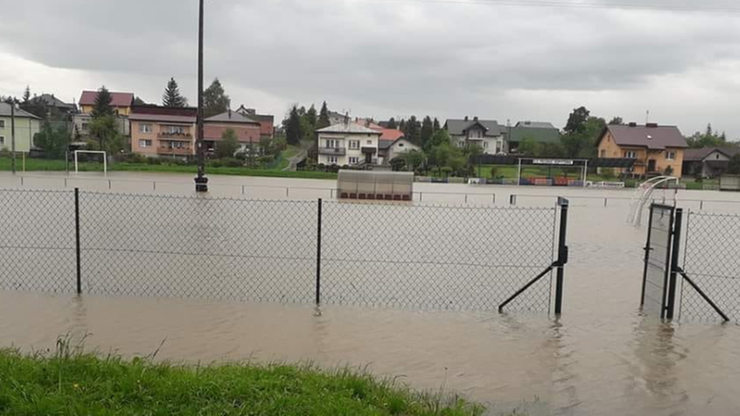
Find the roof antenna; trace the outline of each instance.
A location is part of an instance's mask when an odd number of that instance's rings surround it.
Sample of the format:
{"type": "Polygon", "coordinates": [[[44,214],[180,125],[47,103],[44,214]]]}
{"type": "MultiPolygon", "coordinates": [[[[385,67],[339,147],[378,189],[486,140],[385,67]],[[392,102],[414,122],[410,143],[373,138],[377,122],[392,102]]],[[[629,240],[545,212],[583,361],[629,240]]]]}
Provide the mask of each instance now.
{"type": "Polygon", "coordinates": [[[649,119],[650,111],[648,110],[646,110],[646,127],[648,123],[649,125],[649,119]]]}

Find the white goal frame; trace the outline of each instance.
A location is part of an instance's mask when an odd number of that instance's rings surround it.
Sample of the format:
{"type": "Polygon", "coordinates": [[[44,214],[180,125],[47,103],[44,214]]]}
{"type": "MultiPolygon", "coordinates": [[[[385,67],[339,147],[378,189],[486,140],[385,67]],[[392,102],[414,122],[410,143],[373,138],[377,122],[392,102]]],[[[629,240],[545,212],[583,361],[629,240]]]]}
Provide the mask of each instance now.
{"type": "Polygon", "coordinates": [[[107,152],[105,151],[80,150],[75,150],[74,152],[74,156],[75,174],[78,174],[78,154],[80,153],[97,154],[103,154],[104,176],[107,176],[107,152]]]}

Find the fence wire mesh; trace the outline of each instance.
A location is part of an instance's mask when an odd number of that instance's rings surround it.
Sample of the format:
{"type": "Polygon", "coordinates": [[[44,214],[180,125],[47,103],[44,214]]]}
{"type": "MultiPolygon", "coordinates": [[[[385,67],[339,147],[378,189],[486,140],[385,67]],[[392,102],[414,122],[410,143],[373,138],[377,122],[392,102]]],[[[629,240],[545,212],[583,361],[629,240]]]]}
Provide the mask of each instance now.
{"type": "Polygon", "coordinates": [[[0,258],[2,262],[0,269],[0,288],[7,290],[23,290],[62,293],[74,293],[76,289],[76,253],[74,192],[63,191],[5,190],[0,193],[0,258]]]}
{"type": "MultiPolygon", "coordinates": [[[[555,209],[410,206],[340,202],[327,202],[324,206],[322,257],[322,299],[331,303],[460,310],[465,309],[491,310],[553,263],[555,209]]],[[[508,306],[507,310],[548,311],[552,280],[546,278],[537,283],[508,306]]]]}
{"type": "Polygon", "coordinates": [[[306,302],[313,299],[316,256],[315,252],[317,207],[315,202],[253,200],[153,196],[80,192],[80,203],[83,292],[98,294],[119,294],[149,296],[167,296],[284,302],[306,302]]]}
{"type": "MultiPolygon", "coordinates": [[[[193,297],[230,300],[307,303],[316,301],[319,264],[321,303],[461,310],[492,310],[553,263],[557,210],[553,208],[413,206],[409,204],[232,199],[79,192],[79,212],[81,293],[163,297],[193,297]],[[322,227],[318,228],[320,205],[322,227]]],[[[47,191],[1,190],[0,206],[6,214],[0,218],[1,289],[75,293],[77,277],[75,191],[47,191]]],[[[551,278],[543,278],[506,307],[507,311],[550,311],[551,278]]]]}
{"type": "MultiPolygon", "coordinates": [[[[740,321],[740,215],[690,212],[687,218],[684,271],[732,321],[740,321]]],[[[720,318],[713,308],[688,284],[684,282],[681,289],[680,319],[710,321],[716,321],[720,318]]]]}

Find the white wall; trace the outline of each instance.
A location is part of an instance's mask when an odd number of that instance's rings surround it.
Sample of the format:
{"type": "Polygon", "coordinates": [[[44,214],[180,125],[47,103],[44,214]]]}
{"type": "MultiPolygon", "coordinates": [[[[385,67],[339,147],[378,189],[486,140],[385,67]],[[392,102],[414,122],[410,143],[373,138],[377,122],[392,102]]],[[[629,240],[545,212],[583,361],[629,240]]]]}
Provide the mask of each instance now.
{"type": "Polygon", "coordinates": [[[396,157],[401,154],[414,150],[420,150],[420,147],[412,143],[405,139],[401,139],[396,141],[388,150],[388,161],[396,157]]]}

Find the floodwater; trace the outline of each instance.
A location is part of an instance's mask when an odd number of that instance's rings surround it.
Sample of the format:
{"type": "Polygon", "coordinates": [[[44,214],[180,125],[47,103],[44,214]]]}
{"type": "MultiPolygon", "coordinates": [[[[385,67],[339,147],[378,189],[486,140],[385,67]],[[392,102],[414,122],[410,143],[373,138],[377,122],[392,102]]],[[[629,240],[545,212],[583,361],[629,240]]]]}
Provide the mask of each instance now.
{"type": "MultiPolygon", "coordinates": [[[[639,313],[645,231],[625,224],[631,191],[422,184],[414,185],[424,203],[463,204],[467,192],[469,204],[488,204],[491,193],[496,193],[496,204],[504,206],[515,193],[518,206],[552,206],[557,195],[570,197],[572,205],[569,226],[570,261],[566,270],[563,316],[557,320],[541,314],[499,314],[492,312],[422,311],[344,306],[322,306],[198,300],[194,299],[85,296],[81,298],[0,291],[0,346],[15,345],[25,350],[53,348],[56,337],[63,334],[87,335],[86,348],[130,355],[148,355],[159,349],[157,358],[198,362],[233,360],[278,361],[310,361],[329,367],[340,365],[366,367],[378,375],[397,376],[417,388],[459,392],[503,410],[528,402],[524,409],[534,414],[593,415],[727,415],[740,413],[740,328],[735,324],[664,323],[639,313]]],[[[244,184],[246,197],[305,199],[326,198],[334,182],[275,179],[212,177],[213,189],[239,198],[244,184]]],[[[110,174],[111,183],[86,178],[89,188],[125,192],[156,192],[147,187],[157,180],[157,192],[189,193],[192,185],[187,176],[110,174]]],[[[679,206],[713,212],[740,212],[740,195],[711,192],[678,192],[679,206]]],[[[43,188],[61,187],[62,176],[52,175],[24,179],[24,186],[43,188]]],[[[19,186],[18,179],[0,174],[0,187],[19,186]]]]}

